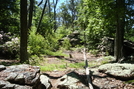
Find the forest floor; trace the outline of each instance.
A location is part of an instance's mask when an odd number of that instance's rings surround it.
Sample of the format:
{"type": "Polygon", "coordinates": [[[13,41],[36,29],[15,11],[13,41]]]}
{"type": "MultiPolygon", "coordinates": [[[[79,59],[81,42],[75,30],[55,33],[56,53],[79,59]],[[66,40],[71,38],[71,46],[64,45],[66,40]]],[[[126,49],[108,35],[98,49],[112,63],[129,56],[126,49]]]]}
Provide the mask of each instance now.
{"type": "MultiPolygon", "coordinates": [[[[93,82],[94,89],[134,89],[134,84],[129,84],[125,82],[127,81],[123,81],[107,75],[103,73],[97,72],[97,70],[94,76],[93,74],[92,80],[93,78],[92,84],[93,82]]],[[[68,73],[68,71],[72,70],[76,70],[73,68],[67,68],[66,70],[60,71],[49,71],[44,73],[50,76],[54,76],[53,77],[51,80],[53,86],[55,87],[57,86],[56,83],[56,79],[54,79],[62,76],[68,73]]],[[[84,61],[83,58],[83,53],[81,52],[77,52],[77,51],[75,52],[65,52],[67,53],[72,57],[70,58],[64,58],[67,60],[64,60],[68,63],[78,63],[84,61]]],[[[88,54],[86,55],[88,62],[96,61],[98,58],[102,57],[101,55],[95,56],[91,54],[88,54]]],[[[62,61],[51,59],[53,58],[49,58],[48,62],[49,64],[53,63],[52,64],[54,63],[56,64],[62,61]]],[[[96,70],[98,66],[97,66],[93,68],[90,69],[96,70]]],[[[85,67],[81,68],[81,69],[85,69],[83,68],[85,67]]],[[[55,89],[57,88],[53,88],[51,89],[55,89]]],[[[83,75],[86,73],[81,74],[83,75]]],[[[78,70],[80,69],[75,69],[78,70]]]]}
{"type": "MultiPolygon", "coordinates": [[[[91,78],[93,78],[93,82],[92,80],[94,87],[94,89],[134,89],[134,85],[133,83],[129,84],[125,82],[127,81],[123,81],[107,75],[99,72],[98,72],[91,78]]],[[[58,57],[48,56],[47,59],[47,63],[50,64],[62,64],[62,62],[63,61],[59,60],[64,58],[65,59],[64,62],[69,63],[78,63],[84,61],[83,58],[83,53],[81,52],[74,51],[76,52],[69,51],[64,52],[70,56],[66,57],[61,56],[57,58],[58,57]]],[[[52,86],[55,86],[51,88],[52,89],[59,89],[57,88],[53,88],[56,87],[57,87],[56,79],[59,78],[64,75],[68,73],[68,71],[73,70],[75,70],[75,68],[68,68],[68,67],[64,70],[57,71],[59,70],[49,71],[43,72],[41,73],[46,74],[53,77],[53,78],[50,79],[51,83],[52,81],[52,86]]],[[[16,64],[20,61],[16,60],[10,60],[0,59],[0,64],[11,65],[12,63],[16,63],[16,64]]],[[[96,60],[102,56],[96,56],[89,54],[87,54],[87,58],[88,62],[91,62],[96,60]]],[[[85,67],[81,68],[81,69],[85,69],[83,68],[85,67]]],[[[96,66],[94,69],[97,68],[96,66]]],[[[46,58],[45,59],[46,61],[46,58]]],[[[84,76],[84,73],[83,74],[84,76]]]]}

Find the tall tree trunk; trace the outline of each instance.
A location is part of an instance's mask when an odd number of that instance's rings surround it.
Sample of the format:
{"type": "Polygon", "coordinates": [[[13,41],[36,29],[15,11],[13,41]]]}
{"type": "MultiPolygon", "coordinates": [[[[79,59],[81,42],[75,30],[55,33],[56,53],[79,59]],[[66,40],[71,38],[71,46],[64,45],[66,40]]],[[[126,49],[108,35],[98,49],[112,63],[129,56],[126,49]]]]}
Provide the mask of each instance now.
{"type": "Polygon", "coordinates": [[[54,3],[54,0],[53,0],[54,6],[54,32],[55,32],[57,28],[56,23],[57,25],[56,20],[56,8],[58,1],[59,0],[56,0],[56,3],[54,3]]]}
{"type": "Polygon", "coordinates": [[[42,12],[41,17],[38,24],[37,31],[38,33],[40,25],[43,18],[43,17],[45,10],[47,3],[48,0],[46,0],[44,7],[42,12]]]}
{"type": "Polygon", "coordinates": [[[118,62],[124,57],[123,54],[123,47],[124,33],[125,19],[125,0],[116,0],[117,10],[116,15],[117,13],[117,18],[116,16],[117,20],[117,26],[115,40],[114,55],[116,59],[117,63],[118,62]]]}
{"type": "Polygon", "coordinates": [[[27,36],[28,38],[27,30],[28,32],[27,27],[27,0],[21,0],[20,3],[20,23],[21,23],[20,27],[21,25],[20,30],[21,31],[20,38],[20,62],[23,63],[27,61],[28,63],[28,59],[27,46],[27,36]]]}
{"type": "Polygon", "coordinates": [[[31,28],[32,22],[33,12],[34,0],[30,0],[30,1],[29,14],[29,15],[28,28],[29,30],[31,28]]]}
{"type": "Polygon", "coordinates": [[[74,26],[75,14],[75,9],[74,0],[71,0],[72,8],[72,21],[71,21],[73,32],[74,30],[74,26]]]}
{"type": "Polygon", "coordinates": [[[50,0],[48,0],[49,11],[49,15],[51,18],[51,7],[50,0]]]}

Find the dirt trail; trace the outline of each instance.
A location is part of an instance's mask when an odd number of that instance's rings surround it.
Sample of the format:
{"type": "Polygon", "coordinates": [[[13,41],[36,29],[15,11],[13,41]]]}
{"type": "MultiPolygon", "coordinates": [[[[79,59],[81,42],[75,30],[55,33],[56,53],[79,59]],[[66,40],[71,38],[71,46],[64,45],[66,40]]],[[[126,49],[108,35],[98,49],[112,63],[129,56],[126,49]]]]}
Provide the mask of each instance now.
{"type": "MultiPolygon", "coordinates": [[[[95,88],[93,89],[134,89],[134,84],[126,84],[125,81],[122,81],[118,79],[113,78],[105,74],[97,72],[93,73],[92,80],[93,78],[93,84],[95,88]]],[[[52,77],[50,77],[50,79],[51,83],[52,81],[53,88],[50,89],[57,89],[57,79],[64,75],[73,70],[76,70],[72,68],[71,67],[71,71],[70,68],[65,69],[67,70],[61,71],[54,71],[42,73],[47,75],[52,77]]],[[[83,61],[83,53],[81,52],[66,52],[66,54],[70,56],[64,58],[67,59],[64,61],[71,63],[69,62],[73,63],[77,63],[83,61]]],[[[0,59],[0,64],[4,64],[11,65],[13,63],[17,63],[20,61],[16,60],[10,60],[0,59]]],[[[100,57],[100,56],[97,57],[93,55],[89,54],[87,54],[87,60],[90,61],[94,61],[100,57]]],[[[47,61],[51,64],[55,63],[53,64],[55,64],[59,62],[59,60],[55,60],[58,58],[56,57],[51,57],[47,59],[49,60],[47,61]]],[[[84,75],[84,74],[85,73],[81,74],[84,75]]]]}

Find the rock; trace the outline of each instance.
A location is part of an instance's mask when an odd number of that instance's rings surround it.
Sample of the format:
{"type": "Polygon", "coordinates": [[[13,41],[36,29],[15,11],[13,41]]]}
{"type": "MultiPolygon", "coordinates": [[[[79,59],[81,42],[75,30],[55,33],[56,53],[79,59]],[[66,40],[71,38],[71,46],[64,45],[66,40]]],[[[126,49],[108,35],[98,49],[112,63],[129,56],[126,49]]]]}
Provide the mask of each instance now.
{"type": "Polygon", "coordinates": [[[50,82],[48,77],[44,75],[41,75],[40,78],[41,85],[42,84],[47,88],[45,89],[50,89],[52,86],[50,82]]]}
{"type": "Polygon", "coordinates": [[[104,56],[106,57],[101,57],[96,60],[97,62],[102,61],[110,62],[111,61],[115,61],[115,57],[111,56],[104,56]]]}
{"type": "Polygon", "coordinates": [[[133,79],[134,77],[134,64],[129,64],[123,63],[125,64],[113,63],[112,64],[108,63],[110,64],[105,64],[100,66],[98,69],[99,71],[107,74],[112,76],[116,78],[118,78],[122,80],[124,80],[133,79]]]}
{"type": "Polygon", "coordinates": [[[5,80],[10,81],[14,80],[17,76],[19,74],[15,73],[10,73],[9,77],[8,75],[6,79],[5,77],[5,80]]]}
{"type": "Polygon", "coordinates": [[[59,88],[57,89],[89,89],[85,84],[81,83],[81,79],[79,75],[75,72],[71,72],[58,79],[59,81],[59,83],[57,87],[59,88]]]}
{"type": "Polygon", "coordinates": [[[0,71],[4,70],[5,69],[7,68],[3,65],[0,65],[0,71]]]}
{"type": "Polygon", "coordinates": [[[59,40],[59,43],[62,44],[64,44],[62,43],[66,40],[70,40],[69,41],[72,47],[73,45],[73,47],[79,44],[84,44],[80,41],[82,41],[79,36],[80,34],[80,32],[76,31],[75,31],[73,32],[69,35],[68,35],[65,37],[59,40]]]}
{"type": "MultiPolygon", "coordinates": [[[[4,66],[0,66],[3,71],[0,71],[0,89],[38,89],[37,87],[41,84],[40,81],[40,68],[36,66],[26,65],[28,64],[24,64],[20,65],[15,65],[6,67],[4,66]]],[[[39,89],[44,89],[42,88],[41,88],[39,89]]]]}
{"type": "Polygon", "coordinates": [[[26,86],[15,85],[14,89],[34,89],[32,87],[28,86],[24,85],[26,86]]]}

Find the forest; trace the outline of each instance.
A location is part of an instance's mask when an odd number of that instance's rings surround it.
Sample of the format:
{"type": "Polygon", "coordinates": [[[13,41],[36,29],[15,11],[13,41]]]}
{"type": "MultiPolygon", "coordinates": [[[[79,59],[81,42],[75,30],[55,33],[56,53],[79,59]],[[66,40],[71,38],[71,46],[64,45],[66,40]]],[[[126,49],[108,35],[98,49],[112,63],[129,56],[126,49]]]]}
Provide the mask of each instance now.
{"type": "MultiPolygon", "coordinates": [[[[35,66],[39,66],[43,72],[48,71],[63,70],[75,68],[85,68],[98,66],[109,63],[121,63],[119,64],[125,63],[133,65],[134,61],[134,0],[66,0],[61,3],[61,0],[0,0],[0,60],[0,65],[4,65],[8,66],[15,65],[27,64],[35,66]]],[[[120,89],[118,88],[104,88],[107,89],[120,89]]],[[[99,89],[98,87],[93,89],[99,89]]],[[[64,89],[63,87],[59,89],[64,89]]],[[[70,87],[66,89],[71,89],[70,87]]]]}

